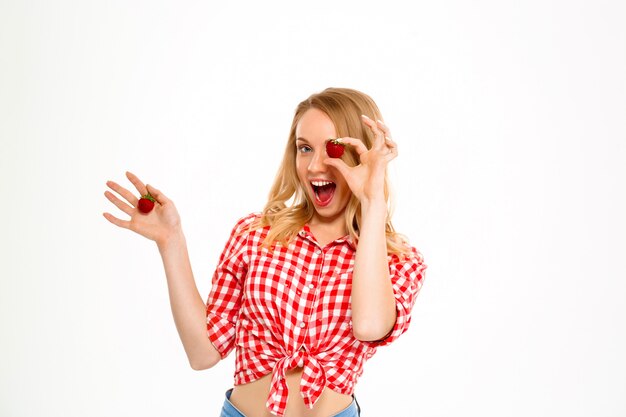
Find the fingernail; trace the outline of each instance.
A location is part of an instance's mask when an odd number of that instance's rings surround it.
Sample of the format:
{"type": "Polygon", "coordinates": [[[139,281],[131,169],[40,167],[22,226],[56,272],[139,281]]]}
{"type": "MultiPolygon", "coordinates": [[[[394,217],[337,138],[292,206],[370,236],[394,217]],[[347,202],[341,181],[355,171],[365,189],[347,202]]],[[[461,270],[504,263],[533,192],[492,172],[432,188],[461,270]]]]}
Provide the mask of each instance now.
{"type": "Polygon", "coordinates": [[[363,114],[362,113],[361,117],[371,120],[369,117],[363,114]]]}
{"type": "Polygon", "coordinates": [[[383,125],[385,125],[384,122],[379,119],[377,119],[377,122],[383,125]]]}

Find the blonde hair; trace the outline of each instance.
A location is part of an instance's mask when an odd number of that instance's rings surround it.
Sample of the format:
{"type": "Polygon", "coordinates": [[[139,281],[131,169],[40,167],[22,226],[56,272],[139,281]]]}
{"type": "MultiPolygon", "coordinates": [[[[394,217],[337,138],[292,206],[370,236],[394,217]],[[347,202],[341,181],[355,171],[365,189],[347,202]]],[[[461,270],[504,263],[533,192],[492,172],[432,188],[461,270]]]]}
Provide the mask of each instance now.
{"type": "MultiPolygon", "coordinates": [[[[313,107],[325,113],[333,122],[338,137],[352,137],[362,139],[368,149],[372,147],[373,134],[362,122],[360,116],[364,114],[373,120],[382,119],[379,109],[373,100],[367,95],[356,90],[343,88],[328,88],[323,91],[312,95],[298,105],[296,109],[282,161],[269,194],[268,200],[260,218],[251,225],[252,229],[271,226],[263,245],[270,249],[277,241],[286,246],[313,216],[315,209],[307,194],[300,184],[296,170],[296,128],[304,113],[313,107]]],[[[406,255],[410,250],[405,244],[407,239],[395,232],[391,222],[390,192],[387,175],[385,172],[384,194],[388,207],[386,223],[387,254],[406,255]]],[[[346,229],[355,244],[358,242],[361,217],[361,205],[358,199],[352,194],[344,212],[346,229]]],[[[355,149],[347,148],[342,159],[350,166],[355,166],[360,162],[355,149]]]]}

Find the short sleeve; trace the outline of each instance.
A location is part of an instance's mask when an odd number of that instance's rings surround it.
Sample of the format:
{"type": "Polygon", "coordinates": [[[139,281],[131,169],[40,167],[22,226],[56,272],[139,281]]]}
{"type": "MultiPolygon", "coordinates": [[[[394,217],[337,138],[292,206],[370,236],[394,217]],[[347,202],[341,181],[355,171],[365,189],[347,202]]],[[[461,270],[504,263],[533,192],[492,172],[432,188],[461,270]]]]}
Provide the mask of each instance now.
{"type": "Polygon", "coordinates": [[[247,256],[248,242],[248,227],[257,217],[252,214],[239,220],[233,229],[220,257],[212,279],[212,287],[206,303],[207,334],[211,342],[219,352],[223,359],[233,350],[235,343],[235,327],[238,317],[241,304],[242,288],[248,268],[247,256]]]}
{"type": "Polygon", "coordinates": [[[422,254],[414,248],[410,247],[411,252],[403,257],[396,255],[389,255],[389,269],[396,305],[396,310],[397,314],[394,326],[387,336],[380,340],[371,342],[366,342],[376,347],[387,345],[394,341],[407,330],[411,321],[411,312],[415,303],[416,298],[422,286],[427,266],[424,262],[422,254]]]}

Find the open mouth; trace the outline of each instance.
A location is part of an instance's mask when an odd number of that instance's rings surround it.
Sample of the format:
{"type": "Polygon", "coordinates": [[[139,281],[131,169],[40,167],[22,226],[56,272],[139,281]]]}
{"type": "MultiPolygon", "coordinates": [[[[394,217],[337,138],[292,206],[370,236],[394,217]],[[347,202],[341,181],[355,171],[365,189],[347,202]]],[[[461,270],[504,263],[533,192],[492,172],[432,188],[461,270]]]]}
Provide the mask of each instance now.
{"type": "Polygon", "coordinates": [[[320,206],[325,206],[329,204],[333,198],[336,187],[336,184],[331,181],[312,181],[311,184],[314,192],[316,203],[320,206]]]}

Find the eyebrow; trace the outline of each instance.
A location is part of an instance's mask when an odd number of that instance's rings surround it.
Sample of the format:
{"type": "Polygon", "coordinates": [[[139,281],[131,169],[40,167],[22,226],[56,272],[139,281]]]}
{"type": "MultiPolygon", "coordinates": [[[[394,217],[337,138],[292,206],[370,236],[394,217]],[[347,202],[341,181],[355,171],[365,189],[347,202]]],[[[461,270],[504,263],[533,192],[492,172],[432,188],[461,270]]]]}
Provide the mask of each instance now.
{"type": "Polygon", "coordinates": [[[296,142],[301,141],[308,143],[309,143],[307,139],[306,138],[298,137],[296,138],[296,142]]]}

